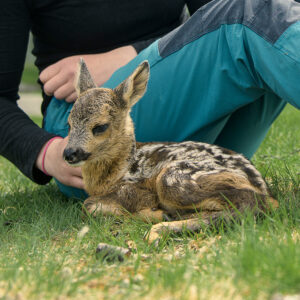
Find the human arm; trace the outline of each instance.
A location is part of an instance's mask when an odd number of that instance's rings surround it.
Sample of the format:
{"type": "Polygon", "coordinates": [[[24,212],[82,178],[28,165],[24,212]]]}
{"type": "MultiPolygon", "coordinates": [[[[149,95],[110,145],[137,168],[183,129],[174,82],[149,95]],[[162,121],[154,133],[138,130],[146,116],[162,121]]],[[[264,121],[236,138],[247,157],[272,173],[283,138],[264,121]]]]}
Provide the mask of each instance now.
{"type": "MultiPolygon", "coordinates": [[[[74,81],[77,70],[77,66],[80,56],[84,58],[93,77],[98,86],[100,86],[107,81],[114,71],[127,63],[136,56],[138,52],[139,52],[148,46],[160,36],[166,33],[165,31],[160,32],[157,28],[157,37],[153,38],[145,38],[131,44],[132,45],[117,48],[111,51],[97,54],[81,55],[77,55],[64,58],[49,66],[42,71],[39,78],[44,85],[44,92],[49,96],[53,95],[58,99],[64,99],[68,102],[74,102],[77,96],[74,87],[74,81]]],[[[206,0],[187,0],[186,2],[191,14],[201,6],[210,1],[206,0]]],[[[170,25],[170,30],[174,28],[171,22],[170,25]]]]}
{"type": "MultiPolygon", "coordinates": [[[[22,173],[38,184],[44,184],[50,181],[51,177],[43,173],[37,159],[47,143],[54,135],[47,132],[40,128],[17,106],[18,90],[23,69],[28,39],[30,27],[30,13],[28,8],[22,0],[5,0],[0,11],[0,117],[0,155],[4,156],[18,167],[22,173]]],[[[50,175],[60,178],[62,181],[81,188],[83,187],[80,170],[73,168],[67,166],[59,156],[65,143],[60,143],[60,149],[55,142],[48,150],[45,159],[46,166],[49,170],[50,175]],[[74,176],[78,177],[76,181],[72,181],[74,176]],[[52,153],[56,152],[56,156],[52,153]]]]}
{"type": "Polygon", "coordinates": [[[78,55],[65,58],[52,65],[51,65],[41,72],[40,79],[44,85],[44,92],[48,95],[53,95],[58,99],[64,99],[68,102],[74,102],[77,96],[74,86],[74,82],[77,71],[79,59],[83,57],[97,85],[100,86],[107,81],[114,72],[115,71],[127,63],[137,55],[137,53],[133,46],[124,46],[105,53],[84,55],[78,55]]]}
{"type": "Polygon", "coordinates": [[[48,140],[54,135],[47,133],[34,124],[32,120],[17,106],[16,102],[18,98],[18,89],[23,69],[28,39],[30,27],[30,13],[23,0],[6,0],[1,3],[0,18],[0,117],[0,154],[15,164],[23,173],[34,181],[41,184],[47,183],[52,178],[45,175],[35,167],[35,161],[39,151],[47,140],[48,140]]]}

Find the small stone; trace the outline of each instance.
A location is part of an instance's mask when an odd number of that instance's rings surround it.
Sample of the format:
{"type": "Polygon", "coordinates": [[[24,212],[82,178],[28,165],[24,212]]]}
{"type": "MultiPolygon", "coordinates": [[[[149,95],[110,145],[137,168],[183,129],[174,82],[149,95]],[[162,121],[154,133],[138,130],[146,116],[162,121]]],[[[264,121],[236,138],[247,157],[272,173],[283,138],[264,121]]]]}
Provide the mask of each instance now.
{"type": "Polygon", "coordinates": [[[117,261],[119,262],[123,262],[125,258],[125,257],[129,257],[131,254],[131,250],[126,248],[120,247],[115,246],[104,243],[100,243],[97,247],[96,252],[96,257],[101,260],[110,263],[117,261]]]}
{"type": "Polygon", "coordinates": [[[271,300],[300,300],[300,294],[294,295],[285,295],[278,293],[276,294],[274,294],[271,298],[271,300]]]}
{"type": "Polygon", "coordinates": [[[69,278],[72,274],[73,273],[71,268],[68,267],[64,267],[61,272],[63,278],[69,278]]]}
{"type": "Polygon", "coordinates": [[[88,233],[89,229],[89,227],[88,226],[84,226],[78,233],[78,238],[82,238],[88,233]]]}
{"type": "Polygon", "coordinates": [[[144,280],[144,276],[141,274],[139,273],[135,275],[134,278],[135,281],[143,281],[144,280]]]}

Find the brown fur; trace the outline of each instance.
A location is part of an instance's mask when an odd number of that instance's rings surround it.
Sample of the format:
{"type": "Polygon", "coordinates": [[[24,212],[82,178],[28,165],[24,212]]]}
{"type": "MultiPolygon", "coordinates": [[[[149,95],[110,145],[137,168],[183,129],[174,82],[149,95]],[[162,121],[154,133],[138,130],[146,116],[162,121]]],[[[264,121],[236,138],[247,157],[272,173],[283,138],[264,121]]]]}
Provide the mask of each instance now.
{"type": "MultiPolygon", "coordinates": [[[[149,75],[149,68],[148,63],[144,62],[136,69],[132,75],[113,90],[94,87],[85,65],[82,60],[78,78],[77,89],[80,94],[69,116],[70,132],[68,147],[69,152],[80,153],[84,158],[81,162],[79,154],[75,159],[76,164],[83,163],[82,171],[86,189],[90,196],[83,204],[89,213],[96,214],[133,215],[139,217],[148,222],[160,222],[166,219],[174,222],[165,222],[154,225],[149,235],[149,241],[153,242],[165,228],[175,231],[180,231],[184,227],[190,230],[197,230],[201,228],[201,223],[208,224],[215,223],[224,218],[228,220],[236,215],[237,210],[242,213],[246,210],[250,210],[256,213],[262,210],[266,210],[277,205],[277,201],[270,197],[267,187],[260,174],[246,158],[232,151],[213,145],[192,142],[174,143],[136,143],[132,121],[129,114],[132,106],[142,97],[145,92],[149,75]]],[[[64,159],[74,164],[66,154],[64,159]]]]}

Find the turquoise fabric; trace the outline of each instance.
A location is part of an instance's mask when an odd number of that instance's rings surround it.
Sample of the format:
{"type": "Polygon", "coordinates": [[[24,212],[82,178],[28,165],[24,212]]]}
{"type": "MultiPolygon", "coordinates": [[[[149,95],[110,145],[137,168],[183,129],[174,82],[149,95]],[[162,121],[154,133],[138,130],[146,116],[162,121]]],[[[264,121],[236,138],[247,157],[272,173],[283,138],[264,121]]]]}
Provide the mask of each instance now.
{"type": "MultiPolygon", "coordinates": [[[[135,106],[132,111],[132,115],[136,130],[136,137],[138,141],[175,141],[192,140],[218,144],[244,154],[247,158],[251,158],[264,138],[271,124],[285,106],[286,101],[299,108],[300,104],[300,86],[298,82],[300,73],[300,52],[295,50],[300,43],[300,31],[299,22],[288,28],[277,42],[273,45],[247,27],[241,24],[223,25],[216,30],[207,34],[193,41],[169,56],[162,58],[159,53],[157,41],[143,51],[130,63],[116,71],[104,86],[114,88],[132,73],[139,63],[145,60],[149,61],[151,68],[147,93],[135,106]]],[[[47,110],[44,124],[47,131],[64,136],[68,133],[67,119],[72,105],[53,98],[47,110]]],[[[60,185],[60,190],[68,196],[74,195],[80,198],[85,197],[72,188],[60,185]]]]}

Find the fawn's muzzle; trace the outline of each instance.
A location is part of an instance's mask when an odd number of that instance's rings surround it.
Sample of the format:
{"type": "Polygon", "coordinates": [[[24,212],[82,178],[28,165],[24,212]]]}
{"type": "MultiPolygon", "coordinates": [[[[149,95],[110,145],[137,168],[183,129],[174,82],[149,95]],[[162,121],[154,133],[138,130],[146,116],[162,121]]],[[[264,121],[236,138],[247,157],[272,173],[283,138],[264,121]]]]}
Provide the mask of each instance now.
{"type": "Polygon", "coordinates": [[[80,148],[75,149],[73,148],[66,148],[63,153],[63,157],[66,162],[73,165],[85,161],[89,158],[90,155],[91,154],[84,151],[80,148]]]}

